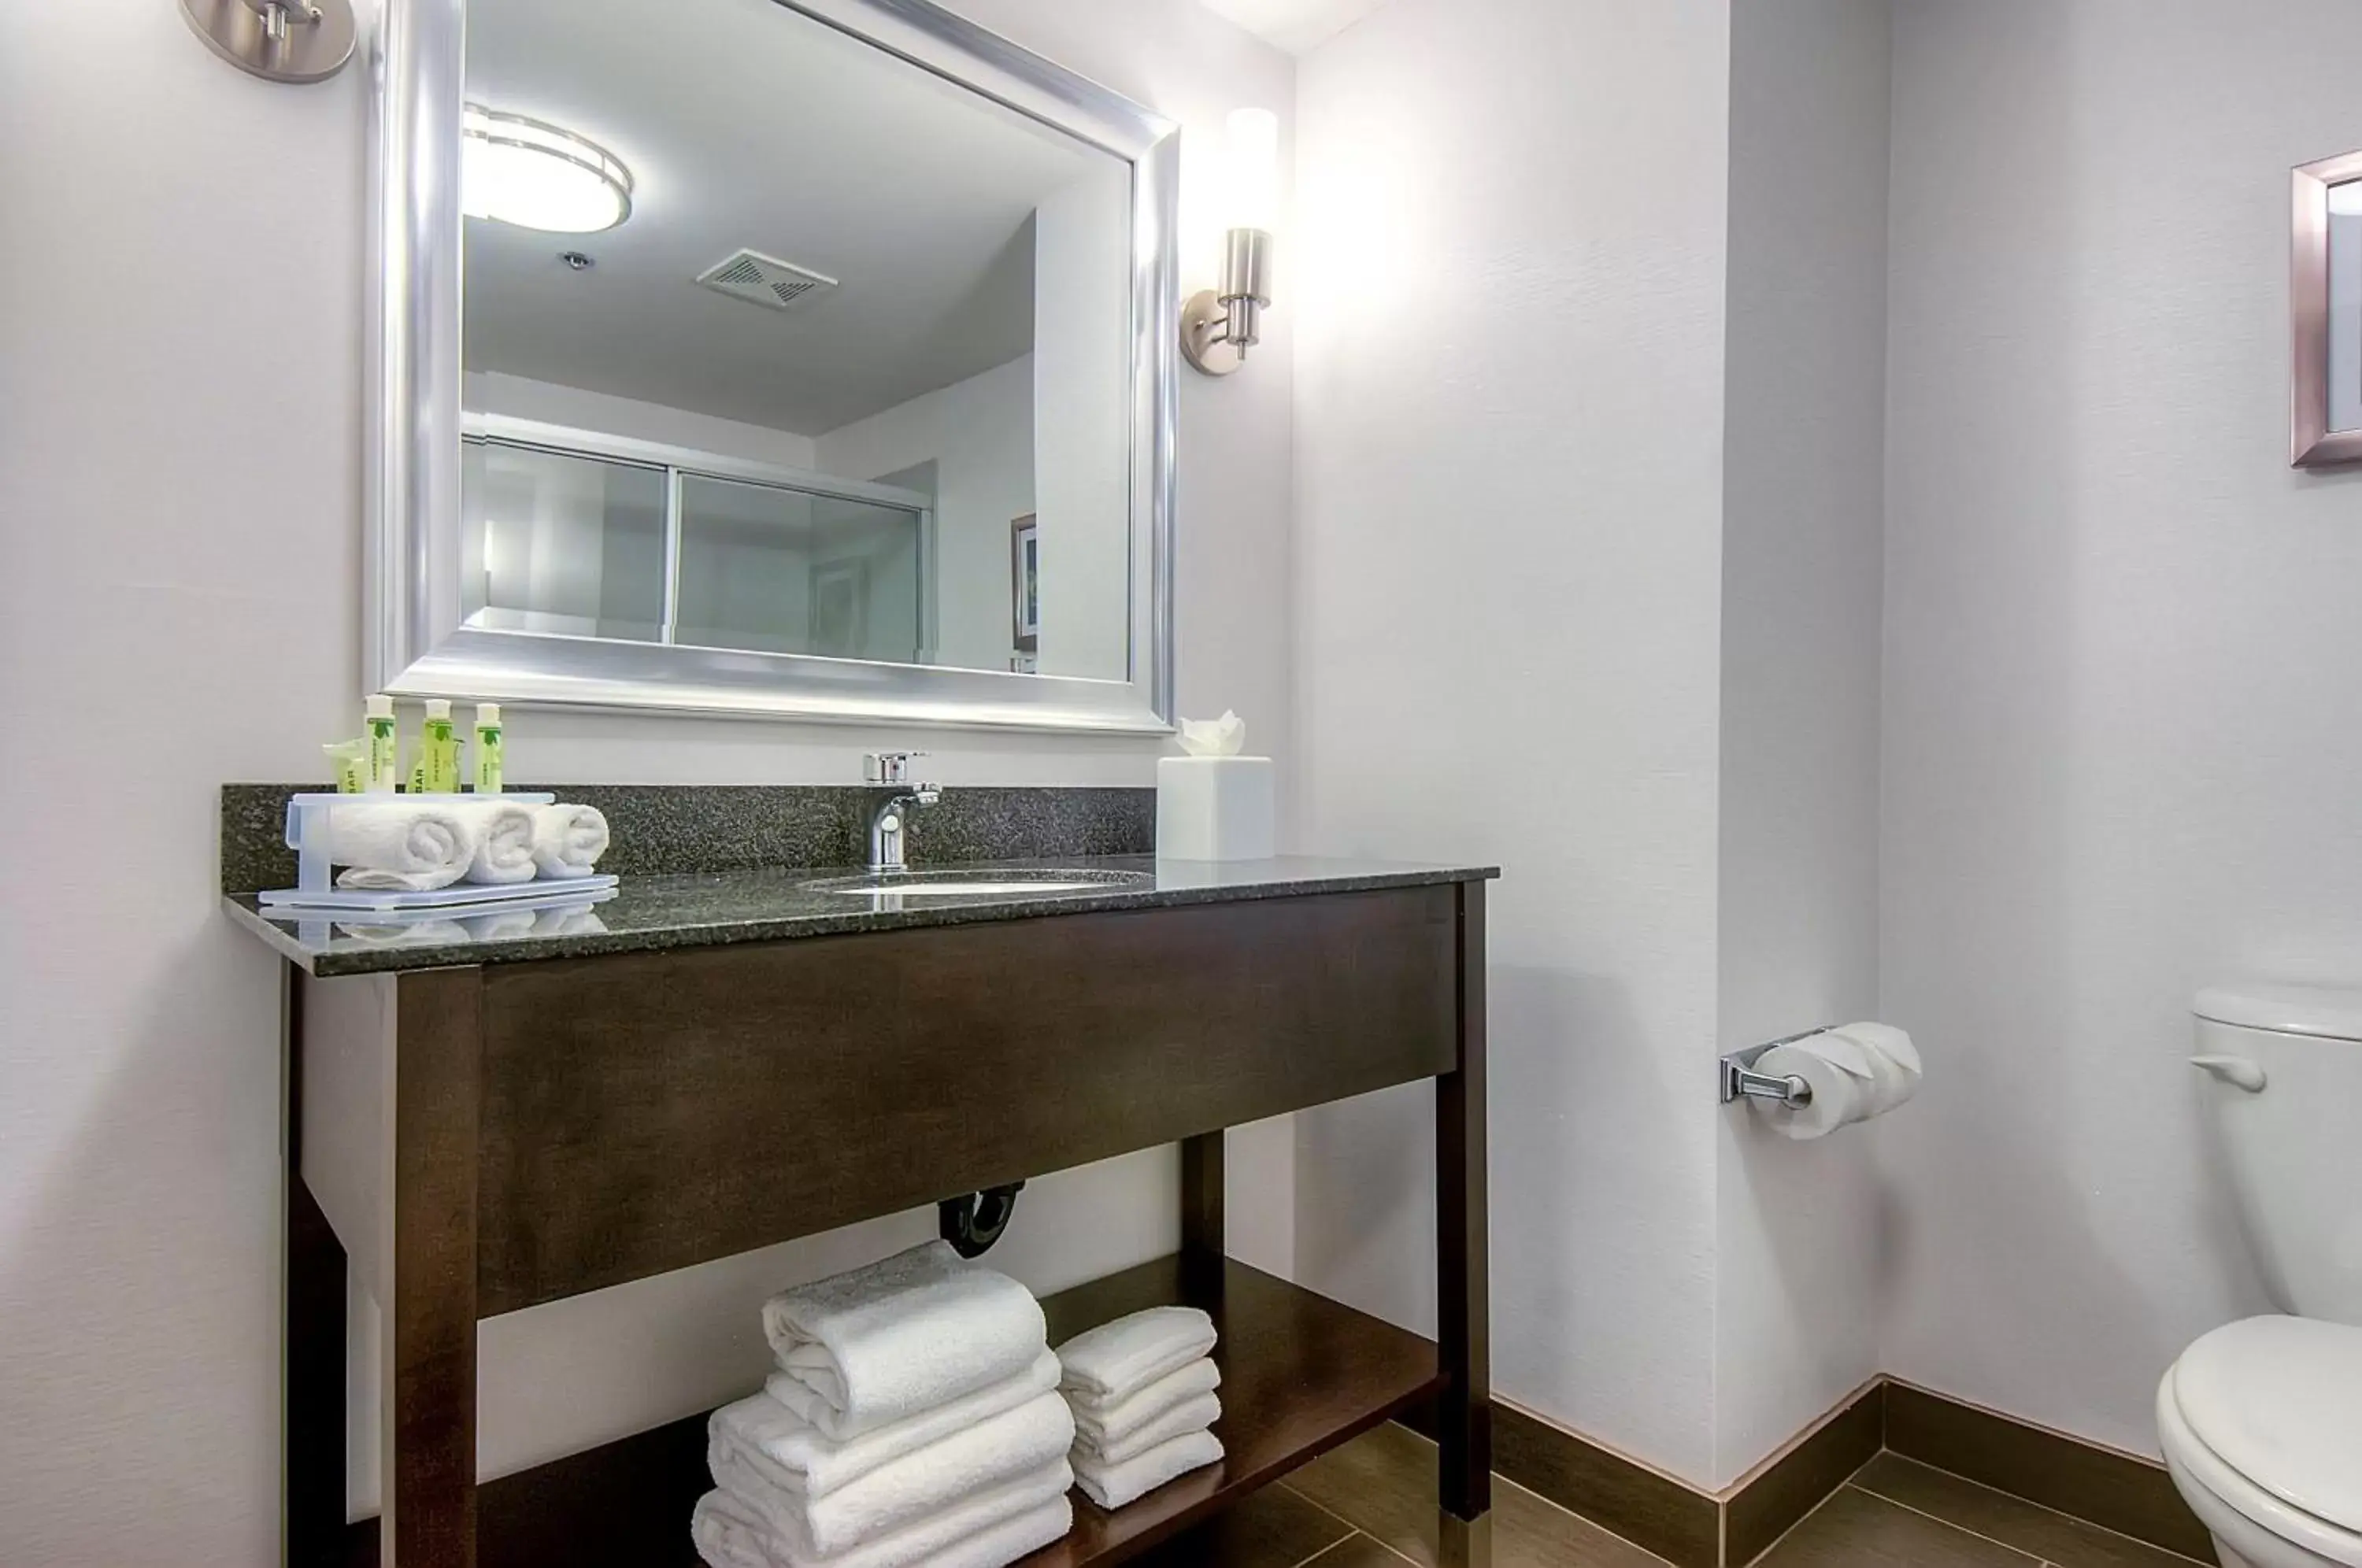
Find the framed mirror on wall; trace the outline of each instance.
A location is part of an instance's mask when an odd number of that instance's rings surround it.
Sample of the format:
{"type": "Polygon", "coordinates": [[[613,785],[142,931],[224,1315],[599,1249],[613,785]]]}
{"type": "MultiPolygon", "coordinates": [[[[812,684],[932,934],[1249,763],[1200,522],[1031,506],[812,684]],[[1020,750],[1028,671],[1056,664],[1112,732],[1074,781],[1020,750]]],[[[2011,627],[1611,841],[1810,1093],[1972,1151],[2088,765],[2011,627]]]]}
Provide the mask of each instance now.
{"type": "Polygon", "coordinates": [[[2292,462],[2298,467],[2321,467],[2362,461],[2362,151],[2302,165],[2292,171],[2292,462]]]}
{"type": "Polygon", "coordinates": [[[371,485],[365,591],[371,689],[410,695],[757,716],[1159,733],[1171,723],[1177,134],[1172,123],[922,0],[386,0],[374,127],[371,485]]]}

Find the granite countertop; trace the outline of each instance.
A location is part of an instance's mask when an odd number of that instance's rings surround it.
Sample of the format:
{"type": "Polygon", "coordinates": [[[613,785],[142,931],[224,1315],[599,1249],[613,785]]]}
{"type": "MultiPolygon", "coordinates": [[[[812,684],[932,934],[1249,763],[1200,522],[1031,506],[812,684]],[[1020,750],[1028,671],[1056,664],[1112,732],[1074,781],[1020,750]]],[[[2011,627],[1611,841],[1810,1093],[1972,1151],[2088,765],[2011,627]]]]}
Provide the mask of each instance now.
{"type": "Polygon", "coordinates": [[[631,876],[604,901],[499,912],[481,908],[414,916],[397,925],[383,918],[266,915],[249,892],[225,895],[225,906],[238,922],[315,977],[326,977],[458,966],[532,961],[932,926],[1480,880],[1498,876],[1497,868],[1292,856],[1228,863],[1158,861],[1148,856],[1063,856],[1024,861],[915,866],[913,877],[999,867],[1037,874],[1054,869],[1137,874],[1122,883],[1054,894],[870,895],[816,890],[806,884],[855,875],[849,867],[743,868],[719,872],[631,876]]]}

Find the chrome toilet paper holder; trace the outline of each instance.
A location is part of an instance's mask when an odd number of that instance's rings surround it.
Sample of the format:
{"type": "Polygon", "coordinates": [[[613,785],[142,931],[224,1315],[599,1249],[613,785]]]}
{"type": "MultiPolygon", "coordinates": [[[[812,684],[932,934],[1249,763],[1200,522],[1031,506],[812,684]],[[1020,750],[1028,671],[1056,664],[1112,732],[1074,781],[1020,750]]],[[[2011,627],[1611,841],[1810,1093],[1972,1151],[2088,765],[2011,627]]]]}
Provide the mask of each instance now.
{"type": "Polygon", "coordinates": [[[1719,1101],[1728,1105],[1744,1098],[1771,1099],[1791,1109],[1807,1107],[1813,1099],[1809,1084],[1796,1076],[1772,1076],[1753,1071],[1755,1063],[1769,1050],[1827,1032],[1836,1025],[1824,1024],[1721,1056],[1718,1063],[1719,1101]]]}

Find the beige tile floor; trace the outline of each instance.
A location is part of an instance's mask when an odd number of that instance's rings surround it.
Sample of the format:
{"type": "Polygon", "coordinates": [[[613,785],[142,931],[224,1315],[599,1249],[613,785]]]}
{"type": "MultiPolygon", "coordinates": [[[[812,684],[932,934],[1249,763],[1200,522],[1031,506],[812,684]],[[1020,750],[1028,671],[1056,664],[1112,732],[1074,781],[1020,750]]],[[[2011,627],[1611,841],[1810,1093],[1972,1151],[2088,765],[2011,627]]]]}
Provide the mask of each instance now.
{"type": "MultiPolygon", "coordinates": [[[[1870,1564],[1936,1568],[2193,1568],[2190,1561],[1890,1453],[1879,1456],[1759,1559],[1760,1568],[1870,1568],[1870,1564]]],[[[1209,1525],[1179,1538],[1142,1560],[1160,1568],[1436,1568],[1435,1453],[1432,1444],[1402,1427],[1386,1424],[1264,1489],[1209,1525]]],[[[1665,1568],[1661,1560],[1514,1484],[1496,1480],[1493,1527],[1495,1568],[1665,1568]]]]}

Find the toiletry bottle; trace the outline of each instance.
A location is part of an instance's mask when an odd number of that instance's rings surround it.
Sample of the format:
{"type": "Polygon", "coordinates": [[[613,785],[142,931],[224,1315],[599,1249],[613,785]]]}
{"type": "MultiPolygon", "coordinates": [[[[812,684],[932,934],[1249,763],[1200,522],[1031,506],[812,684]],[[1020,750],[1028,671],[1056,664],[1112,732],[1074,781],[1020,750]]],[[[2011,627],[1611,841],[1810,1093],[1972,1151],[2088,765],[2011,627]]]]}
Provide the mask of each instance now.
{"type": "Polygon", "coordinates": [[[356,794],[364,792],[367,783],[369,741],[363,738],[323,745],[322,749],[331,765],[337,793],[356,794]]]}
{"type": "Polygon", "coordinates": [[[420,750],[425,792],[446,794],[459,792],[458,746],[451,713],[451,702],[447,700],[429,699],[425,704],[425,715],[422,727],[420,750]]]}
{"type": "Polygon", "coordinates": [[[502,727],[499,705],[482,702],[476,707],[474,726],[475,752],[475,792],[480,795],[497,795],[502,791],[504,761],[502,727]]]}
{"type": "Polygon", "coordinates": [[[367,744],[366,790],[371,793],[392,793],[398,789],[400,771],[393,701],[390,696],[379,694],[369,697],[366,711],[366,740],[367,744]]]}

